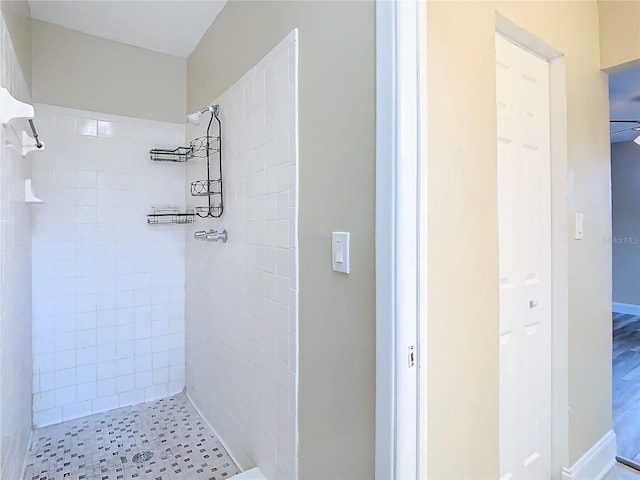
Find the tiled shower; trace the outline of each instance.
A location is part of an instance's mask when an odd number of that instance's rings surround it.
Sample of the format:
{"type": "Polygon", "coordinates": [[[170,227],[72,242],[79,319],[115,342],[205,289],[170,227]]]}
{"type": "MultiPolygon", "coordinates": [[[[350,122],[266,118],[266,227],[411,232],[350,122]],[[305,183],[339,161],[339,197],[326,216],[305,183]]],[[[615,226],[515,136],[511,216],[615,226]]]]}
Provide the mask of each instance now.
{"type": "MultiPolygon", "coordinates": [[[[210,103],[219,105],[222,126],[225,211],[220,219],[200,219],[188,224],[147,224],[147,214],[155,209],[174,208],[187,212],[202,201],[189,195],[191,181],[202,178],[205,160],[195,157],[185,162],[154,162],[148,157],[151,148],[176,148],[203,134],[208,118],[205,114],[199,127],[73,109],[63,106],[36,104],[34,121],[46,149],[21,157],[7,139],[11,133],[5,125],[0,176],[0,204],[2,272],[0,287],[2,395],[0,399],[2,478],[20,479],[21,455],[30,434],[25,425],[68,433],[124,415],[143,402],[149,410],[177,401],[196,416],[197,429],[207,429],[230,455],[232,466],[217,465],[221,479],[234,473],[257,465],[268,479],[297,477],[297,214],[298,155],[297,134],[297,38],[295,30],[224,94],[210,103]],[[227,243],[195,242],[195,230],[226,229],[230,238],[227,243]],[[24,204],[24,179],[32,179],[34,192],[44,203],[24,204]]],[[[30,101],[14,57],[3,55],[2,85],[25,102],[30,101]]],[[[199,478],[195,463],[187,476],[168,471],[160,478],[199,478]]],[[[173,462],[183,454],[165,450],[155,456],[173,462]]],[[[116,476],[141,472],[121,465],[111,472],[116,476]]],[[[3,52],[12,53],[11,39],[3,29],[3,52]]],[[[35,453],[44,439],[37,429],[32,439],[35,453]]],[[[86,479],[103,473],[98,463],[86,479]]],[[[65,473],[50,471],[49,480],[65,473]]],[[[76,457],[73,466],[88,465],[76,457]]],[[[31,475],[41,475],[31,462],[31,475]]]]}
{"type": "Polygon", "coordinates": [[[37,427],[179,393],[184,387],[185,227],[147,225],[145,219],[151,205],[184,204],[185,163],[157,164],[148,160],[149,145],[184,143],[185,126],[36,104],[36,120],[41,135],[49,139],[46,150],[34,156],[33,184],[44,203],[33,209],[33,318],[34,423],[37,427]]]}
{"type": "MultiPolygon", "coordinates": [[[[208,244],[187,239],[187,292],[186,319],[187,341],[187,392],[206,418],[220,417],[215,428],[240,464],[250,464],[256,456],[264,473],[271,478],[295,478],[297,387],[297,204],[297,106],[296,89],[297,79],[295,37],[295,31],[213,103],[219,103],[223,115],[223,165],[226,188],[223,218],[211,221],[211,228],[229,231],[229,242],[208,244]],[[223,364],[226,368],[210,368],[223,364]]],[[[187,163],[187,183],[203,178],[204,159],[198,158],[187,163]]],[[[206,122],[202,121],[200,126],[187,125],[187,138],[205,134],[206,122]]]]}

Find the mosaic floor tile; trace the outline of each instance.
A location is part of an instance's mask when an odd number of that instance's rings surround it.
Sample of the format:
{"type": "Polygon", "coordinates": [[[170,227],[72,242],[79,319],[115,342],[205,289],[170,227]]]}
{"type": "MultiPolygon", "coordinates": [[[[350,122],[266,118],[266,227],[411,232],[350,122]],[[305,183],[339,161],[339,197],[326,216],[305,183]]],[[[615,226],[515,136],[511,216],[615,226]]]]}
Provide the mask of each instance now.
{"type": "Polygon", "coordinates": [[[169,398],[81,418],[38,429],[34,433],[24,480],[222,480],[237,474],[239,470],[220,443],[206,425],[183,393],[169,398]]]}

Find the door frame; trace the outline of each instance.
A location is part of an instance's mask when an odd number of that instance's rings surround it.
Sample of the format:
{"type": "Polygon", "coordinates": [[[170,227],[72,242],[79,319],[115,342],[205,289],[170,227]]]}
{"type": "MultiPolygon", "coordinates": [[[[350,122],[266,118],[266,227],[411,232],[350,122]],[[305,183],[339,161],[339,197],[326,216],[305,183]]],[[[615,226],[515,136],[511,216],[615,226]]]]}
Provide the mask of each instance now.
{"type": "Polygon", "coordinates": [[[427,272],[427,178],[426,81],[427,77],[426,2],[418,0],[376,1],[376,289],[376,415],[375,474],[377,480],[393,480],[403,478],[426,479],[427,437],[426,392],[427,272]],[[412,369],[408,365],[408,347],[415,346],[416,363],[412,369]]]}
{"type": "MultiPolygon", "coordinates": [[[[427,307],[428,212],[427,197],[427,10],[426,3],[419,0],[391,0],[376,2],[376,357],[376,413],[375,474],[378,480],[397,480],[398,465],[407,464],[399,448],[397,427],[401,416],[408,412],[398,409],[398,368],[404,368],[406,353],[400,351],[404,340],[398,337],[399,323],[416,335],[417,365],[413,388],[416,393],[415,410],[408,413],[415,418],[415,435],[409,439],[418,454],[408,461],[415,462],[416,479],[427,479],[427,307]],[[412,288],[411,308],[415,307],[413,316],[399,316],[398,282],[400,278],[412,288]],[[408,252],[399,252],[399,244],[407,239],[414,247],[408,252]],[[407,84],[400,82],[400,72],[411,72],[412,81],[407,84]],[[412,156],[403,155],[402,145],[413,145],[412,156]],[[408,257],[414,259],[413,268],[405,262],[408,257]],[[399,185],[411,185],[415,188],[400,190],[399,185]],[[414,27],[406,31],[408,22],[414,27]],[[418,108],[400,108],[412,105],[418,108]]],[[[561,478],[563,467],[569,466],[568,421],[568,226],[568,156],[565,59],[562,53],[496,12],[496,31],[537,55],[548,60],[550,65],[551,181],[552,278],[552,478],[561,478]]]]}
{"type": "Polygon", "coordinates": [[[562,53],[500,14],[496,12],[496,32],[527,50],[549,62],[550,101],[551,161],[551,293],[552,297],[551,360],[551,397],[552,407],[551,430],[551,464],[553,479],[561,479],[563,468],[569,465],[569,435],[568,358],[568,234],[569,229],[568,182],[568,159],[566,77],[565,59],[562,53]]]}

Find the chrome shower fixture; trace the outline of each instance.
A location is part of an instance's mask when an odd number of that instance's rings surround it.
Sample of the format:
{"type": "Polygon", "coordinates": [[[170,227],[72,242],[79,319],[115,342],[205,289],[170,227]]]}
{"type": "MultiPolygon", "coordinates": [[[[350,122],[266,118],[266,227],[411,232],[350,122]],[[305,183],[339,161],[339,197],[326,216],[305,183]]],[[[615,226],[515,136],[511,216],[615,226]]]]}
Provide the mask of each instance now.
{"type": "Polygon", "coordinates": [[[219,105],[210,105],[206,107],[197,112],[187,115],[187,122],[196,125],[200,125],[200,117],[207,112],[211,112],[215,116],[219,115],[218,114],[219,105]]]}
{"type": "Polygon", "coordinates": [[[196,231],[194,234],[194,239],[202,241],[209,241],[216,242],[221,241],[226,244],[228,238],[226,229],[220,232],[213,230],[208,231],[196,231]]]}

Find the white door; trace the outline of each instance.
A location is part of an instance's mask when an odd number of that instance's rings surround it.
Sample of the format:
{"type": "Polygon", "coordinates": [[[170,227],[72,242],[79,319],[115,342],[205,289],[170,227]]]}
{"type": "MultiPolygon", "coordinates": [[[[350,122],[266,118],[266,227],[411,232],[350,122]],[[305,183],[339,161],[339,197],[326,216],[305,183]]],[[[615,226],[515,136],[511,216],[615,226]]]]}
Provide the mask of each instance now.
{"type": "Polygon", "coordinates": [[[500,479],[551,479],[551,235],[549,63],[496,34],[497,145],[499,249],[500,322],[499,327],[500,362],[500,479]]]}

